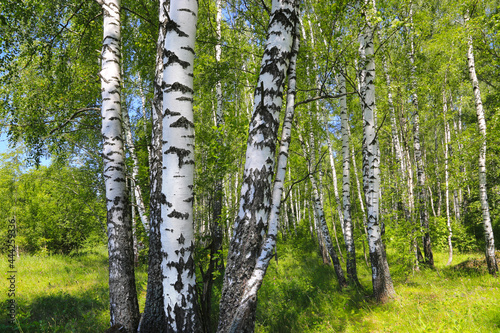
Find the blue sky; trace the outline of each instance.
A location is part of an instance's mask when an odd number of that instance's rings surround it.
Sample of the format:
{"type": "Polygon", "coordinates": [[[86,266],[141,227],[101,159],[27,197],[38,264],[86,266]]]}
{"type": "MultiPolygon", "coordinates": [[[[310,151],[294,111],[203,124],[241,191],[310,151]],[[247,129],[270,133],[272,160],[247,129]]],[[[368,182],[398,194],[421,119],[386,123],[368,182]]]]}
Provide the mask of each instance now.
{"type": "MultiPolygon", "coordinates": [[[[10,151],[8,143],[7,135],[6,134],[2,132],[1,134],[0,132],[0,155],[6,153],[10,151]]],[[[43,165],[48,166],[50,163],[50,159],[47,159],[43,157],[41,159],[41,165],[43,165]]]]}

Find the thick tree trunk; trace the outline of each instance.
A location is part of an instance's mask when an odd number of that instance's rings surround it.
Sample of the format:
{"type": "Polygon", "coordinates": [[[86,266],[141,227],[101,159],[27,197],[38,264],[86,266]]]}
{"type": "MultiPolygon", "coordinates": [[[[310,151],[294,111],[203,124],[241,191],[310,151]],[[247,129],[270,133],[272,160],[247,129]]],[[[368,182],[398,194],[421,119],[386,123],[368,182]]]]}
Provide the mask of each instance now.
{"type": "Polygon", "coordinates": [[[360,39],[362,62],[361,81],[361,101],[363,113],[364,126],[363,137],[363,176],[364,182],[363,186],[365,195],[368,215],[367,224],[369,249],[372,268],[372,280],[375,299],[379,302],[384,302],[395,296],[392,280],[390,274],[385,251],[381,236],[379,210],[380,166],[380,153],[378,145],[377,126],[375,111],[375,66],[373,36],[374,27],[373,20],[371,13],[375,10],[374,5],[367,0],[364,1],[368,8],[365,12],[366,20],[366,25],[360,39]]]}
{"type": "Polygon", "coordinates": [[[258,83],[256,88],[254,107],[247,144],[246,159],[240,197],[239,212],[234,224],[233,234],[230,244],[220,305],[219,332],[233,332],[234,317],[239,316],[237,328],[237,332],[253,332],[254,328],[256,304],[256,298],[244,299],[245,289],[257,263],[257,259],[265,232],[271,207],[271,183],[273,176],[276,144],[279,122],[279,115],[282,103],[283,87],[292,49],[294,30],[298,19],[297,4],[295,0],[273,0],[268,31],[268,38],[263,55],[258,83]],[[248,302],[244,313],[238,312],[243,302],[248,302]]]}
{"type": "Polygon", "coordinates": [[[132,230],[126,182],[124,141],[122,135],[121,92],[121,37],[120,0],[114,0],[101,1],[104,14],[104,31],[102,53],[102,69],[100,73],[102,92],[102,126],[104,169],[104,176],[106,193],[109,264],[110,320],[111,325],[123,326],[127,332],[135,332],[139,321],[139,310],[135,282],[132,236],[132,230]]]}
{"type": "Polygon", "coordinates": [[[195,270],[193,257],[195,242],[193,221],[194,144],[193,104],[193,72],[194,50],[198,5],[197,0],[172,1],[169,10],[169,21],[164,46],[163,71],[163,165],[160,234],[161,232],[163,288],[165,307],[169,332],[200,332],[201,328],[197,306],[195,270]]]}
{"type": "Polygon", "coordinates": [[[239,332],[248,330],[241,325],[247,321],[247,318],[257,298],[257,293],[261,286],[275,248],[278,230],[278,223],[280,212],[281,200],[284,188],[284,184],[287,166],[289,146],[291,141],[291,133],[295,107],[296,71],[296,61],[298,50],[298,25],[295,30],[295,39],[289,67],[288,76],[287,104],[285,117],[283,122],[281,142],[276,169],[276,175],[273,187],[272,196],[271,209],[269,217],[268,230],[266,238],[261,247],[259,256],[251,277],[247,282],[245,286],[243,295],[230,325],[230,332],[239,332]]]}
{"type": "MultiPolygon", "coordinates": [[[[343,214],[342,213],[343,221],[344,238],[347,252],[346,265],[346,270],[349,283],[355,285],[360,285],[357,275],[356,260],[354,237],[354,230],[351,215],[351,207],[350,192],[351,188],[350,183],[350,142],[349,117],[347,107],[347,102],[346,95],[340,98],[341,114],[342,147],[343,165],[342,192],[343,200],[342,202],[343,214]]],[[[337,81],[339,88],[339,94],[345,94],[346,90],[345,77],[341,74],[337,74],[337,81]]]]}
{"type": "Polygon", "coordinates": [[[152,116],[152,139],[150,153],[150,208],[148,270],[148,277],[145,307],[138,330],[139,333],[163,333],[167,331],[167,327],[163,289],[163,281],[161,267],[161,238],[160,234],[161,214],[162,158],[163,105],[163,93],[161,87],[163,79],[163,47],[168,20],[166,14],[169,5],[169,1],[161,0],[159,10],[159,33],[157,43],[156,62],[154,86],[154,92],[152,116]]]}
{"type": "MultiPolygon", "coordinates": [[[[481,147],[479,153],[479,195],[481,204],[483,220],[484,234],[486,245],[485,252],[489,273],[493,275],[497,275],[498,269],[495,253],[495,249],[494,238],[491,221],[487,193],[486,170],[486,160],[487,138],[486,125],[480,89],[476,73],[474,56],[473,51],[473,44],[472,37],[469,35],[468,42],[468,53],[467,53],[469,73],[473,89],[479,131],[481,138],[481,147]]],[[[468,12],[465,17],[466,24],[468,20],[468,12]]]]}

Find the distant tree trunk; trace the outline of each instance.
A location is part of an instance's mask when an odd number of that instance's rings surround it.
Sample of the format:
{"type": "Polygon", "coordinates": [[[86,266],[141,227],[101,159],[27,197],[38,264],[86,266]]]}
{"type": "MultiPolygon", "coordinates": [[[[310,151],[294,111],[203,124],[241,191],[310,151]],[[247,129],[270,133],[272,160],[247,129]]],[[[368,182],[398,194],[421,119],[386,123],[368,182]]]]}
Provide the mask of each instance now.
{"type": "Polygon", "coordinates": [[[309,155],[310,159],[309,164],[309,178],[312,186],[314,205],[314,209],[319,225],[319,230],[321,231],[321,235],[329,255],[332,261],[336,275],[340,288],[346,287],[347,285],[341,265],[332,242],[324,214],[323,203],[321,199],[320,190],[315,179],[313,167],[316,162],[315,160],[314,145],[312,129],[310,129],[310,143],[305,145],[309,151],[309,155]]]}
{"type": "Polygon", "coordinates": [[[443,90],[443,103],[444,125],[444,136],[445,140],[444,144],[445,152],[445,193],[446,213],[448,233],[448,239],[447,237],[449,251],[448,252],[449,255],[447,265],[451,265],[453,257],[452,236],[452,227],[450,214],[449,191],[449,154],[450,136],[448,123],[447,118],[447,103],[445,93],[443,90]]]}
{"type": "MultiPolygon", "coordinates": [[[[474,56],[473,51],[473,43],[472,36],[469,35],[468,40],[468,53],[467,53],[469,73],[470,78],[473,88],[476,111],[478,122],[479,132],[481,136],[481,146],[479,154],[479,194],[482,210],[484,233],[486,245],[485,252],[488,269],[490,274],[496,276],[498,271],[497,260],[496,262],[495,251],[494,236],[492,228],[487,194],[486,169],[486,160],[487,138],[486,125],[480,89],[476,73],[474,56]]],[[[469,17],[468,11],[464,18],[467,25],[469,17]]]]}
{"type": "MultiPolygon", "coordinates": [[[[429,228],[429,222],[427,206],[427,193],[425,185],[425,172],[420,139],[420,124],[419,111],[416,75],[415,55],[413,35],[414,35],[413,31],[410,31],[410,51],[409,55],[411,67],[412,102],[414,109],[413,131],[414,145],[414,154],[417,167],[417,182],[418,214],[421,228],[423,229],[424,234],[422,238],[425,260],[430,267],[434,267],[434,263],[429,228]]],[[[409,15],[410,19],[410,29],[413,29],[413,15],[412,4],[410,1],[410,11],[409,15]]],[[[419,251],[417,246],[417,264],[419,251]]]]}
{"type": "Polygon", "coordinates": [[[392,280],[389,270],[384,246],[382,242],[379,220],[379,204],[380,172],[380,153],[378,145],[377,126],[375,111],[375,64],[373,38],[374,26],[372,14],[375,9],[374,4],[367,0],[364,1],[368,8],[364,12],[366,19],[366,24],[363,32],[360,38],[362,66],[361,83],[361,100],[364,124],[363,129],[363,178],[365,181],[363,186],[365,194],[368,213],[367,225],[369,249],[372,268],[372,280],[375,299],[379,302],[384,302],[395,296],[392,280]]]}
{"type": "Polygon", "coordinates": [[[193,101],[193,73],[194,51],[198,5],[198,0],[171,1],[169,12],[169,21],[164,44],[163,71],[163,165],[160,234],[161,234],[163,288],[165,307],[169,332],[201,332],[201,326],[197,304],[195,269],[193,256],[195,243],[193,217],[194,144],[193,101]]]}
{"type": "MultiPolygon", "coordinates": [[[[343,202],[342,206],[343,208],[343,222],[344,238],[347,252],[346,269],[349,283],[355,285],[360,285],[357,275],[356,260],[354,237],[354,230],[351,215],[351,207],[350,192],[351,188],[350,183],[350,142],[349,117],[347,107],[347,100],[346,96],[340,97],[341,115],[342,146],[343,166],[342,190],[343,202]]],[[[339,88],[339,94],[345,94],[346,92],[345,77],[341,74],[337,74],[337,81],[339,88]]]]}
{"type": "Polygon", "coordinates": [[[168,325],[166,321],[165,307],[163,289],[163,282],[161,266],[161,238],[160,234],[161,216],[162,157],[163,110],[163,94],[161,86],[163,79],[163,47],[166,31],[168,19],[166,14],[169,6],[169,1],[164,0],[160,0],[159,13],[159,33],[157,43],[154,90],[152,117],[152,139],[150,153],[150,208],[148,270],[148,277],[146,297],[144,312],[141,318],[138,333],[166,333],[168,325]]]}
{"type": "MultiPolygon", "coordinates": [[[[216,271],[222,269],[222,260],[220,256],[222,248],[223,236],[221,225],[222,210],[223,204],[223,179],[224,175],[218,159],[214,168],[215,177],[215,181],[213,193],[212,216],[211,224],[210,228],[211,238],[209,246],[210,252],[209,264],[207,270],[203,274],[203,288],[200,297],[200,301],[202,316],[203,330],[207,333],[211,331],[211,324],[210,320],[211,314],[211,302],[213,285],[216,271]]],[[[220,148],[224,145],[222,126],[224,122],[222,104],[222,85],[220,79],[216,83],[216,98],[215,125],[217,129],[217,142],[220,148]]],[[[215,46],[215,60],[220,67],[221,53],[222,49],[221,42],[222,0],[216,0],[216,32],[218,40],[215,46]]],[[[220,69],[217,74],[220,78],[220,69]]]]}
{"type": "Polygon", "coordinates": [[[218,332],[254,332],[254,326],[257,301],[256,296],[245,300],[246,287],[254,272],[271,208],[271,186],[274,170],[276,145],[284,82],[290,60],[296,25],[298,21],[298,2],[294,0],[273,0],[268,32],[268,38],[263,55],[258,82],[255,92],[254,108],[249,130],[246,153],[246,158],[240,197],[239,212],[234,224],[233,234],[229,249],[220,306],[220,314],[218,332]],[[245,313],[240,312],[244,303],[245,313]]]}
{"type": "Polygon", "coordinates": [[[122,110],[123,124],[127,147],[133,162],[132,173],[132,182],[131,186],[132,188],[135,201],[141,222],[146,232],[149,233],[148,221],[140,187],[138,183],[139,169],[139,161],[136,152],[135,145],[133,141],[131,127],[128,112],[128,110],[122,110]]]}
{"type": "Polygon", "coordinates": [[[124,144],[122,134],[121,93],[121,33],[120,0],[102,0],[102,4],[104,21],[103,25],[104,29],[103,44],[101,57],[102,61],[102,69],[100,73],[102,92],[102,127],[104,170],[104,176],[106,192],[109,265],[110,321],[111,326],[123,326],[128,333],[135,332],[139,321],[139,310],[135,282],[132,236],[132,229],[126,181],[124,144]]]}

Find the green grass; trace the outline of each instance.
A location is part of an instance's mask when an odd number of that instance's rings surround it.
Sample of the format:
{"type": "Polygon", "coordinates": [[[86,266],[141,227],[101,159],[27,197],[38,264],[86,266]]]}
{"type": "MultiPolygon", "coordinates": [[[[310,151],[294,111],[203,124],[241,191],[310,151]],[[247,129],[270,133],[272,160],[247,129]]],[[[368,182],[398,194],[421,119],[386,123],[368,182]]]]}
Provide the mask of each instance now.
{"type": "MultiPolygon", "coordinates": [[[[103,246],[71,256],[56,255],[46,256],[22,256],[17,258],[15,264],[17,271],[16,277],[17,327],[13,328],[4,314],[0,318],[0,332],[104,332],[109,326],[109,305],[107,249],[103,246]]],[[[144,306],[146,275],[143,269],[139,269],[136,276],[141,310],[144,306]]],[[[0,283],[0,300],[3,309],[7,299],[7,283],[0,283]]],[[[7,272],[7,258],[2,255],[0,265],[1,272],[7,272]]]]}
{"type": "MultiPolygon", "coordinates": [[[[484,266],[457,269],[453,266],[446,268],[447,254],[435,252],[435,257],[437,270],[425,269],[408,274],[397,268],[393,277],[397,298],[384,305],[376,304],[371,297],[371,274],[361,257],[358,258],[358,271],[361,283],[366,289],[349,288],[340,293],[332,267],[324,265],[314,249],[309,250],[286,245],[278,250],[279,256],[278,265],[274,261],[269,269],[259,297],[256,332],[301,332],[476,332],[500,332],[500,297],[499,280],[488,275],[484,266]]],[[[456,255],[452,263],[456,264],[471,259],[481,259],[483,254],[456,255]]],[[[389,252],[389,264],[396,268],[396,258],[392,258],[389,252]]]]}
{"type": "MultiPolygon", "coordinates": [[[[338,287],[332,267],[323,264],[314,247],[303,240],[278,246],[278,264],[273,259],[259,296],[256,329],[256,333],[271,332],[436,332],[500,332],[500,287],[498,279],[489,276],[481,263],[482,254],[455,254],[453,267],[446,267],[447,256],[443,253],[435,253],[437,270],[423,269],[418,272],[409,272],[402,268],[401,259],[389,251],[389,260],[398,298],[384,305],[376,304],[371,297],[371,275],[362,258],[358,257],[358,269],[361,283],[366,289],[349,288],[341,292],[338,287]],[[477,259],[468,265],[460,265],[460,269],[456,269],[456,264],[471,259],[477,259]]],[[[5,315],[0,316],[0,332],[104,332],[109,326],[108,293],[108,269],[106,248],[102,247],[73,256],[22,256],[16,260],[17,276],[17,328],[10,328],[5,315]]],[[[137,271],[140,308],[144,308],[146,284],[147,279],[144,266],[137,271]]],[[[0,300],[3,306],[7,300],[7,282],[0,284],[0,300]]],[[[3,256],[0,263],[0,270],[7,272],[7,258],[3,256]]]]}

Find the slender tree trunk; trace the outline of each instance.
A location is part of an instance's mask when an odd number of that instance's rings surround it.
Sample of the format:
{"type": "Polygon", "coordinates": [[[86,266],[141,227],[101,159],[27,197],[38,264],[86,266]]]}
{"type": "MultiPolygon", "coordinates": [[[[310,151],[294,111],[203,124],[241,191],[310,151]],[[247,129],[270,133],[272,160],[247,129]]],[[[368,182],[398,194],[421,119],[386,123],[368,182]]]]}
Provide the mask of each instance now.
{"type": "Polygon", "coordinates": [[[449,252],[448,251],[449,256],[447,265],[451,265],[453,257],[452,236],[452,226],[450,214],[449,193],[449,154],[450,136],[448,123],[447,118],[447,103],[445,95],[445,91],[443,91],[443,103],[444,125],[444,134],[445,140],[444,144],[445,152],[445,193],[446,213],[448,233],[448,239],[447,237],[449,252]]]}
{"type": "Polygon", "coordinates": [[[172,1],[169,10],[169,21],[164,43],[163,74],[163,163],[162,186],[161,217],[160,229],[162,249],[162,259],[163,289],[168,328],[168,332],[200,332],[201,328],[197,306],[195,270],[193,257],[195,243],[193,218],[194,143],[193,104],[193,72],[194,50],[198,5],[197,0],[172,1]]]}
{"type": "Polygon", "coordinates": [[[258,83],[256,88],[254,108],[248,136],[245,165],[240,197],[239,212],[234,224],[233,234],[228,255],[220,306],[220,314],[218,332],[253,332],[255,323],[256,297],[249,299],[244,298],[247,284],[254,272],[271,208],[271,183],[273,176],[276,145],[284,82],[290,59],[296,26],[298,19],[297,2],[293,0],[273,0],[272,8],[268,30],[268,38],[263,55],[258,83]],[[240,313],[240,309],[243,303],[248,303],[244,308],[246,313],[240,313]],[[235,325],[234,318],[238,318],[236,327],[235,325]]]}
{"type": "MultiPolygon", "coordinates": [[[[486,164],[487,134],[484,112],[479,84],[476,73],[474,56],[473,51],[473,41],[471,35],[468,38],[468,51],[467,55],[470,80],[473,88],[479,131],[481,138],[481,147],[479,153],[479,195],[481,204],[483,220],[484,233],[486,245],[485,252],[489,273],[496,276],[498,272],[498,268],[495,253],[494,235],[493,233],[490,215],[487,193],[487,186],[486,177],[487,179],[486,164]]],[[[468,11],[464,19],[467,24],[469,18],[468,11]]]]}
{"type": "MultiPolygon", "coordinates": [[[[347,107],[347,100],[346,95],[340,98],[341,116],[342,145],[343,167],[342,190],[343,226],[345,243],[347,252],[346,257],[346,270],[349,283],[353,285],[360,285],[357,275],[356,260],[354,237],[354,230],[351,217],[350,182],[350,142],[349,117],[347,107]]],[[[345,94],[346,90],[345,77],[341,74],[337,74],[337,81],[339,88],[339,94],[345,94]]]]}
{"type": "MultiPolygon", "coordinates": [[[[210,251],[210,257],[208,267],[206,271],[203,275],[203,287],[200,299],[202,314],[203,330],[207,333],[211,331],[211,302],[213,285],[215,278],[215,270],[222,270],[222,261],[219,256],[222,249],[223,233],[222,234],[221,222],[223,202],[223,179],[224,175],[218,159],[217,160],[214,171],[215,175],[215,179],[212,210],[212,216],[210,229],[211,235],[211,241],[209,245],[210,251]]],[[[222,104],[223,99],[222,92],[222,85],[219,78],[216,83],[216,98],[215,125],[217,129],[217,142],[220,148],[224,145],[223,133],[222,128],[224,122],[222,104]]],[[[222,0],[216,0],[216,32],[218,40],[215,46],[215,57],[218,67],[221,59],[221,32],[222,10],[222,0]]],[[[221,74],[219,70],[217,74],[220,78],[221,74]]]]}
{"type": "Polygon", "coordinates": [[[120,0],[104,0],[102,4],[104,15],[104,31],[102,53],[102,69],[100,73],[102,92],[102,128],[104,168],[104,176],[106,193],[109,264],[110,322],[111,326],[122,326],[128,332],[135,332],[139,321],[139,310],[135,282],[132,236],[132,230],[126,180],[124,142],[122,135],[121,91],[121,37],[120,0]]]}
{"type": "MultiPolygon", "coordinates": [[[[421,228],[423,229],[424,234],[422,238],[425,260],[430,267],[434,267],[434,263],[429,228],[429,223],[427,207],[427,194],[425,184],[425,172],[420,139],[420,124],[419,111],[416,75],[415,55],[414,46],[413,31],[410,31],[410,51],[409,55],[411,67],[411,84],[413,92],[412,95],[412,103],[414,107],[413,133],[414,143],[414,154],[417,167],[417,184],[418,214],[421,228]]],[[[413,30],[413,22],[412,18],[413,14],[412,5],[410,1],[410,11],[409,15],[410,19],[411,30],[413,30]]],[[[417,258],[417,264],[418,262],[418,246],[416,246],[417,258]]]]}
{"type": "Polygon", "coordinates": [[[168,20],[166,15],[169,5],[169,1],[161,0],[159,10],[159,33],[157,43],[154,90],[152,117],[152,139],[150,153],[150,218],[148,266],[148,277],[145,306],[138,331],[140,333],[163,333],[167,332],[167,327],[163,289],[163,282],[161,266],[161,238],[160,234],[161,214],[162,159],[163,105],[163,93],[161,87],[163,79],[163,47],[168,20]]]}
{"type": "Polygon", "coordinates": [[[140,187],[138,183],[139,169],[139,161],[136,152],[135,145],[133,141],[129,117],[128,110],[122,110],[123,124],[127,147],[133,162],[132,173],[132,182],[131,186],[132,188],[135,201],[141,222],[146,232],[149,233],[148,218],[146,214],[146,210],[144,204],[140,187]]]}
{"type": "Polygon", "coordinates": [[[363,136],[363,169],[364,189],[366,200],[368,215],[367,224],[369,249],[372,268],[372,280],[375,299],[379,302],[385,302],[394,297],[395,293],[388,265],[384,246],[382,242],[380,227],[379,223],[380,219],[379,214],[380,162],[380,153],[378,145],[377,126],[375,111],[375,64],[373,38],[374,26],[372,14],[375,9],[373,4],[366,0],[364,1],[368,8],[364,13],[366,17],[366,25],[360,38],[362,62],[361,87],[361,101],[363,112],[364,127],[363,136]]]}

